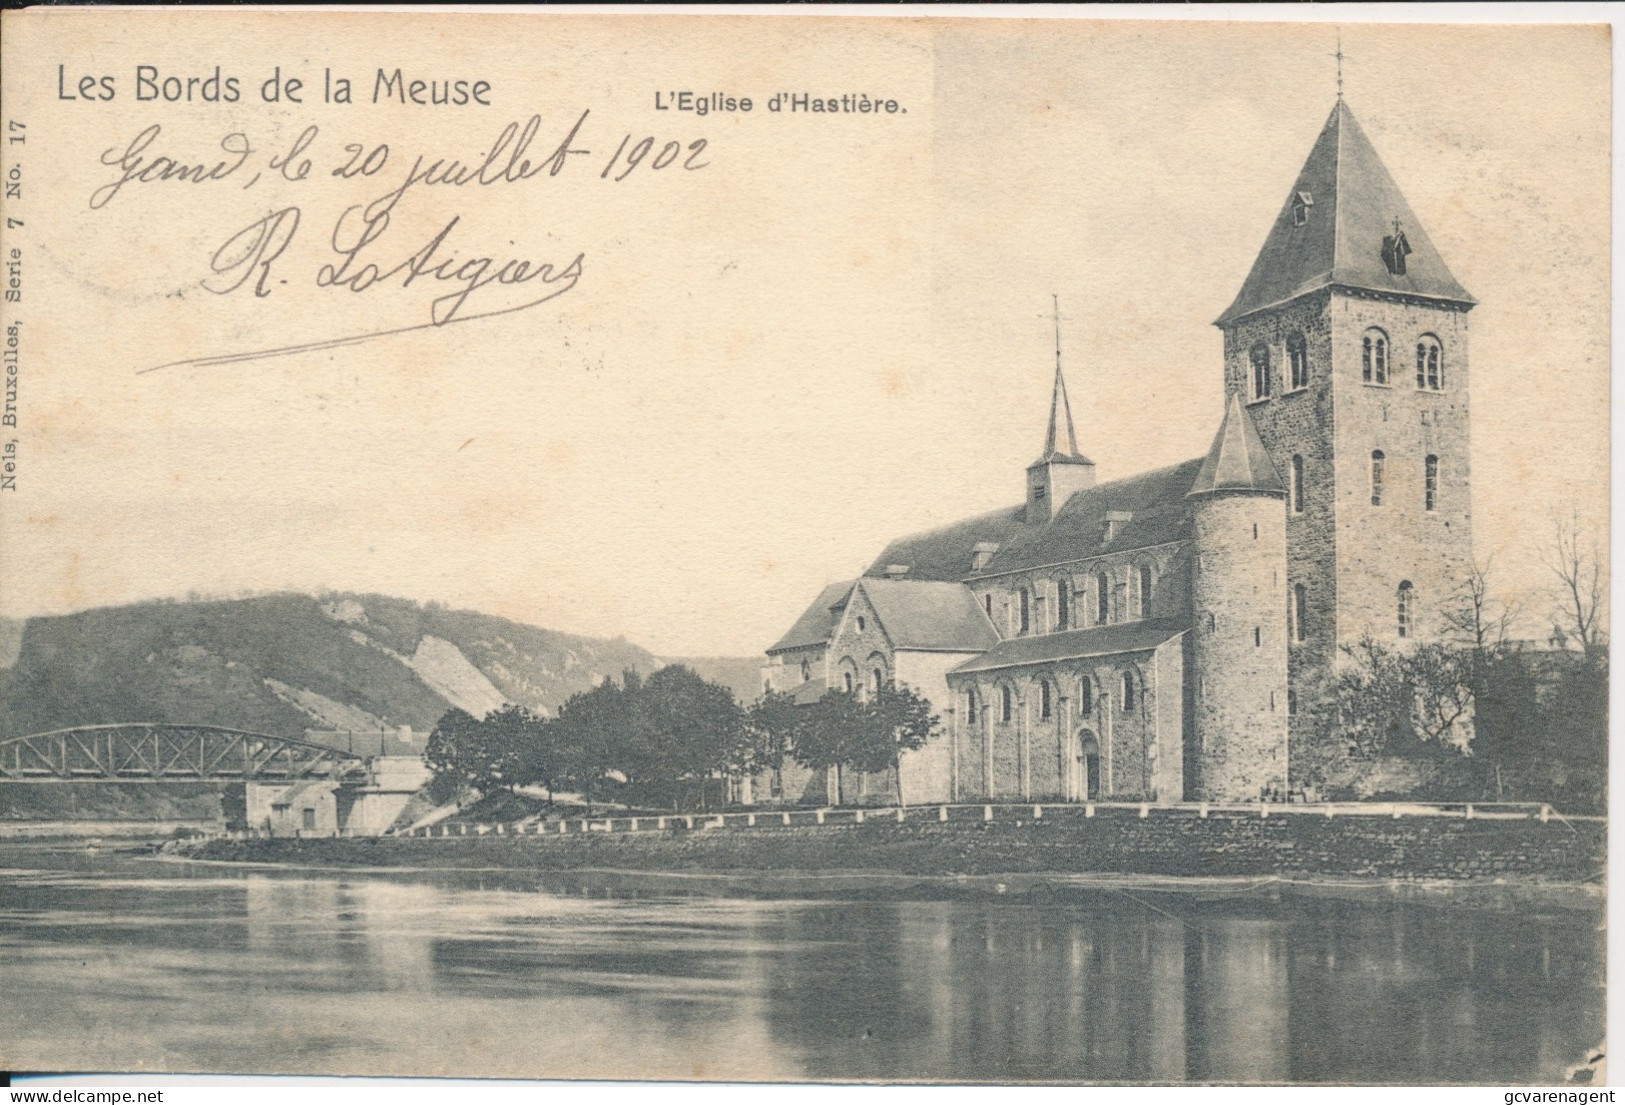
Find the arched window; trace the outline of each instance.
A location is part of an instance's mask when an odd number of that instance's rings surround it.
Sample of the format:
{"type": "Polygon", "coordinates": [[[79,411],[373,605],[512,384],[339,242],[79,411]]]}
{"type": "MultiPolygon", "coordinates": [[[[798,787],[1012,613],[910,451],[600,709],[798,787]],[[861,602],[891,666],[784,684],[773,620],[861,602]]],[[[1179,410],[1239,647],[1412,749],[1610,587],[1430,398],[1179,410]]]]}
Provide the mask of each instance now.
{"type": "Polygon", "coordinates": [[[866,619],[862,616],[858,616],[856,619],[856,624],[859,632],[865,631],[866,627],[866,619]]]}
{"type": "Polygon", "coordinates": [[[843,672],[844,691],[850,695],[855,690],[854,683],[853,672],[843,672]]]}
{"type": "Polygon", "coordinates": [[[1040,717],[1048,720],[1052,715],[1052,694],[1050,681],[1041,680],[1039,685],[1040,689],[1040,717]]]}
{"type": "Polygon", "coordinates": [[[1070,627],[1071,613],[1071,596],[1069,582],[1064,579],[1056,581],[1056,629],[1065,630],[1070,627]]]}
{"type": "Polygon", "coordinates": [[[1249,356],[1251,366],[1252,396],[1255,400],[1269,397],[1271,390],[1270,355],[1268,346],[1260,341],[1251,348],[1249,356]]]}
{"type": "Polygon", "coordinates": [[[1291,391],[1307,387],[1309,382],[1309,369],[1306,337],[1300,332],[1295,332],[1288,337],[1286,347],[1289,364],[1290,382],[1291,391]]]}
{"type": "Polygon", "coordinates": [[[1373,328],[1366,331],[1362,339],[1362,379],[1364,383],[1384,385],[1388,384],[1388,340],[1386,334],[1379,329],[1373,328]]]}
{"type": "Polygon", "coordinates": [[[804,682],[810,678],[810,665],[808,661],[804,660],[801,663],[801,677],[804,682]]]}
{"type": "Polygon", "coordinates": [[[988,594],[984,595],[984,608],[987,616],[991,621],[992,615],[992,607],[993,597],[990,591],[988,594]]]}
{"type": "Polygon", "coordinates": [[[1384,482],[1385,455],[1382,450],[1375,450],[1371,455],[1371,505],[1376,506],[1381,506],[1383,502],[1384,482]]]}
{"type": "Polygon", "coordinates": [[[1425,459],[1424,486],[1425,510],[1434,511],[1437,505],[1438,479],[1438,456],[1429,454],[1425,459]]]}
{"type": "Polygon", "coordinates": [[[1121,699],[1122,709],[1125,713],[1135,710],[1136,702],[1136,691],[1134,675],[1131,671],[1124,671],[1122,675],[1122,695],[1121,699]]]}
{"type": "Polygon", "coordinates": [[[1307,612],[1306,607],[1306,586],[1300,583],[1293,585],[1290,614],[1292,639],[1299,642],[1306,641],[1307,612]]]}
{"type": "Polygon", "coordinates": [[[1304,458],[1300,455],[1294,455],[1291,459],[1290,486],[1290,506],[1293,513],[1301,515],[1304,511],[1304,458]]]}
{"type": "Polygon", "coordinates": [[[1079,690],[1080,716],[1087,718],[1093,716],[1094,706],[1094,695],[1093,680],[1085,674],[1080,681],[1079,690]]]}
{"type": "Polygon", "coordinates": [[[1136,575],[1137,589],[1137,599],[1139,615],[1142,619],[1150,616],[1152,597],[1152,567],[1148,564],[1140,564],[1137,569],[1136,575]]]}
{"type": "Polygon", "coordinates": [[[976,692],[973,687],[966,690],[966,720],[968,725],[975,725],[978,719],[978,701],[976,692]]]}
{"type": "Polygon", "coordinates": [[[884,688],[885,682],[885,674],[882,668],[877,667],[872,670],[872,691],[877,696],[881,694],[884,688]]]}
{"type": "Polygon", "coordinates": [[[1398,635],[1401,639],[1413,636],[1414,598],[1414,588],[1409,580],[1400,582],[1398,589],[1397,617],[1398,635]]]}
{"type": "Polygon", "coordinates": [[[1216,629],[1216,620],[1215,615],[1211,612],[1206,613],[1206,628],[1209,633],[1213,633],[1216,629]]]}
{"type": "Polygon", "coordinates": [[[1001,721],[1006,722],[1012,721],[1014,704],[1012,690],[1007,686],[1000,686],[1000,713],[1001,721]]]}
{"type": "Polygon", "coordinates": [[[1255,647],[1261,647],[1262,643],[1261,634],[1261,627],[1255,625],[1254,629],[1255,647]]]}
{"type": "Polygon", "coordinates": [[[1019,621],[1018,626],[1020,634],[1027,634],[1031,627],[1031,597],[1028,588],[1020,588],[1019,593],[1019,621]]]}
{"type": "Polygon", "coordinates": [[[1111,587],[1109,577],[1104,571],[1096,575],[1096,625],[1108,624],[1110,612],[1110,593],[1111,587]]]}
{"type": "Polygon", "coordinates": [[[1443,382],[1442,350],[1440,342],[1435,336],[1429,334],[1423,336],[1418,343],[1416,350],[1416,385],[1419,389],[1434,390],[1442,390],[1443,382]]]}

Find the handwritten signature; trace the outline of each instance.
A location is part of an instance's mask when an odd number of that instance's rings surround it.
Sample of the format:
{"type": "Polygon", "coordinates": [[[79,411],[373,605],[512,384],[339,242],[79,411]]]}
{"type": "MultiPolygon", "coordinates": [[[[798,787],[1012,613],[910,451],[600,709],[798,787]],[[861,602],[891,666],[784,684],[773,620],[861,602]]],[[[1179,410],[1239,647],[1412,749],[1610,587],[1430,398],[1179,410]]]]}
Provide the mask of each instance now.
{"type": "MultiPolygon", "coordinates": [[[[216,366],[341,347],[384,337],[527,310],[572,291],[584,272],[584,252],[562,265],[521,258],[501,259],[488,256],[460,256],[449,242],[462,217],[454,215],[431,239],[395,262],[371,260],[374,245],[388,230],[388,208],[368,216],[361,204],[347,209],[336,223],[331,238],[332,249],[344,260],[321,265],[313,279],[317,287],[346,289],[358,294],[393,285],[406,289],[421,281],[435,281],[434,288],[452,284],[453,289],[431,300],[429,321],[401,327],[236,353],[184,359],[141,370],[140,375],[169,368],[216,366]],[[467,308],[473,295],[494,286],[513,286],[536,284],[518,303],[505,296],[501,305],[467,308]]],[[[288,207],[272,212],[231,235],[213,254],[204,288],[218,295],[228,295],[250,284],[257,298],[271,294],[272,267],[293,242],[302,217],[298,207],[288,207]]]]}

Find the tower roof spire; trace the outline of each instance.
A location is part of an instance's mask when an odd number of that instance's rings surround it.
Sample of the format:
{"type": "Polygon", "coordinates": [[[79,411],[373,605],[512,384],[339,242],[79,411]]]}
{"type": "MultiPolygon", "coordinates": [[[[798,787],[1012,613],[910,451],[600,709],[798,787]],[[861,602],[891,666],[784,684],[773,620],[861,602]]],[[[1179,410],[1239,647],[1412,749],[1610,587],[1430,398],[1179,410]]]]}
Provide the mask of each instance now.
{"type": "Polygon", "coordinates": [[[1251,313],[1282,305],[1304,295],[1327,288],[1406,295],[1471,307],[1476,302],[1452,275],[1342,97],[1338,98],[1235,300],[1216,322],[1222,328],[1251,313]]]}
{"type": "Polygon", "coordinates": [[[1254,422],[1242,404],[1239,394],[1232,394],[1224,419],[1187,497],[1226,492],[1259,493],[1284,496],[1285,489],[1264,445],[1254,422]]]}
{"type": "Polygon", "coordinates": [[[1033,466],[1054,463],[1093,464],[1090,460],[1082,455],[1079,449],[1062,370],[1060,340],[1058,296],[1052,294],[1056,363],[1050,415],[1043,453],[1033,466]]]}

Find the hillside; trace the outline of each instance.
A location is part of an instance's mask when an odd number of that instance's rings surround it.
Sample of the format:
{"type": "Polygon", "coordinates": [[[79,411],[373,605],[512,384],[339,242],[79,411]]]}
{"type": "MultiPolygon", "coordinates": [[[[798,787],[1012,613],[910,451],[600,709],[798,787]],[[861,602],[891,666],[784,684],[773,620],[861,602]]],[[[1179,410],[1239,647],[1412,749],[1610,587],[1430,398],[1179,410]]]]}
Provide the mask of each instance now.
{"type": "Polygon", "coordinates": [[[407,726],[424,733],[453,704],[480,715],[507,701],[552,713],[563,700],[629,668],[646,674],[662,665],[651,653],[622,639],[594,639],[546,630],[487,615],[372,594],[303,595],[280,594],[225,601],[141,604],[28,620],[0,658],[0,737],[78,725],[120,721],[189,722],[296,736],[308,729],[373,729],[407,726]]]}

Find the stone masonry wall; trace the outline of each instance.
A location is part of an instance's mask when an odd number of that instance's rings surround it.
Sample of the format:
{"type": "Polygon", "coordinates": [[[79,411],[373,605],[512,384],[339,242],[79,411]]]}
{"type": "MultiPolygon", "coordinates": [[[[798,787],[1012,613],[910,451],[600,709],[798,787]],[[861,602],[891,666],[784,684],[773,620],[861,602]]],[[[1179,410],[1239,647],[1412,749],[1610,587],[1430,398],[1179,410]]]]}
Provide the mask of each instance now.
{"type": "Polygon", "coordinates": [[[735,828],[686,831],[412,839],[213,842],[203,851],[207,858],[431,864],[495,863],[550,870],[588,867],[651,871],[868,870],[923,875],[1107,872],[1171,876],[1307,876],[1434,880],[1526,879],[1550,882],[1596,883],[1605,864],[1606,830],[1600,822],[1469,820],[1430,817],[1322,816],[1215,812],[1204,819],[1193,809],[1151,809],[1143,819],[1135,809],[1099,808],[1092,819],[1077,807],[1045,807],[1043,819],[1011,820],[1008,807],[996,821],[875,821],[859,825],[735,828]]]}
{"type": "MultiPolygon", "coordinates": [[[[1305,298],[1280,310],[1245,319],[1224,334],[1225,395],[1241,394],[1283,482],[1291,485],[1293,456],[1304,458],[1301,512],[1291,500],[1285,503],[1287,558],[1283,597],[1297,584],[1305,585],[1304,641],[1290,640],[1288,654],[1290,704],[1300,707],[1290,719],[1292,745],[1314,739],[1309,704],[1336,659],[1338,642],[1337,504],[1339,472],[1334,449],[1333,329],[1327,292],[1305,298]],[[1276,381],[1269,400],[1250,400],[1250,349],[1261,340],[1269,348],[1276,381]],[[1302,391],[1288,391],[1286,340],[1296,332],[1305,335],[1310,381],[1302,391]]],[[[1348,341],[1339,331],[1338,342],[1348,341]]]]}
{"type": "Polygon", "coordinates": [[[1367,633],[1380,640],[1397,641],[1397,588],[1403,579],[1413,583],[1413,634],[1417,640],[1437,639],[1447,630],[1442,619],[1472,565],[1467,316],[1463,311],[1338,296],[1332,303],[1333,330],[1339,335],[1336,350],[1338,489],[1337,495],[1338,643],[1354,643],[1367,633]],[[1369,327],[1381,328],[1391,342],[1389,386],[1366,385],[1361,378],[1360,339],[1369,327]],[[1443,350],[1444,388],[1438,392],[1415,387],[1415,346],[1424,334],[1438,338],[1443,350]],[[1439,485],[1435,511],[1424,509],[1424,457],[1439,456],[1439,485]],[[1385,453],[1383,504],[1372,505],[1370,468],[1373,449],[1385,453]]]}
{"type": "Polygon", "coordinates": [[[1287,636],[1284,582],[1286,525],[1282,502],[1278,497],[1256,494],[1207,495],[1194,505],[1193,521],[1198,562],[1193,583],[1195,620],[1193,654],[1196,681],[1193,722],[1200,761],[1198,779],[1201,798],[1223,801],[1255,801],[1266,787],[1285,787],[1288,769],[1287,636]]]}

